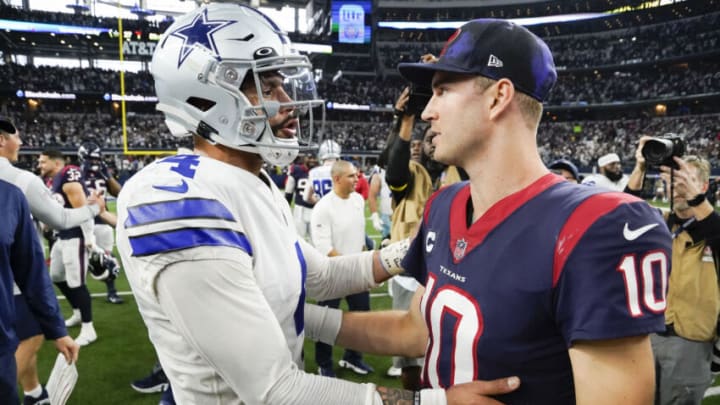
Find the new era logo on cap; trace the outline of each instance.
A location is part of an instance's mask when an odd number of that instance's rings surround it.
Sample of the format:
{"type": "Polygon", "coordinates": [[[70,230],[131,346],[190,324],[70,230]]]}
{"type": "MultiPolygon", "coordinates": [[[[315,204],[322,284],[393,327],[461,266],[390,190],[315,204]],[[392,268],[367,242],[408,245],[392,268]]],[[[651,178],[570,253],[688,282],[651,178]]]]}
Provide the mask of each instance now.
{"type": "Polygon", "coordinates": [[[503,67],[503,61],[498,58],[494,55],[492,53],[489,57],[489,60],[487,66],[492,67],[503,67]]]}
{"type": "Polygon", "coordinates": [[[508,21],[499,19],[475,19],[461,26],[449,39],[435,63],[402,63],[397,66],[401,75],[410,81],[422,86],[430,86],[435,71],[468,75],[480,75],[494,80],[507,79],[511,81],[516,89],[541,102],[546,100],[557,78],[557,74],[551,52],[542,40],[525,28],[508,21]]]}

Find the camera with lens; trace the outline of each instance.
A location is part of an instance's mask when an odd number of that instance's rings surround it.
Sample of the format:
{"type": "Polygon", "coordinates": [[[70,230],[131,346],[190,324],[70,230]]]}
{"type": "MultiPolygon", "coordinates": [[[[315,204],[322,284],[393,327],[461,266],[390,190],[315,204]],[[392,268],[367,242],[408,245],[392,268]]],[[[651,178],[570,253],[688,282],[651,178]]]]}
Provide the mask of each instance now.
{"type": "Polygon", "coordinates": [[[410,87],[409,96],[405,110],[405,115],[413,115],[418,119],[432,97],[432,90],[430,87],[420,86],[413,84],[410,87]]]}
{"type": "Polygon", "coordinates": [[[679,168],[677,164],[673,159],[674,156],[681,157],[684,155],[686,150],[684,138],[682,136],[672,133],[668,133],[661,136],[652,138],[646,141],[641,150],[642,155],[645,159],[648,166],[653,166],[657,167],[663,165],[671,167],[675,170],[679,168]]]}

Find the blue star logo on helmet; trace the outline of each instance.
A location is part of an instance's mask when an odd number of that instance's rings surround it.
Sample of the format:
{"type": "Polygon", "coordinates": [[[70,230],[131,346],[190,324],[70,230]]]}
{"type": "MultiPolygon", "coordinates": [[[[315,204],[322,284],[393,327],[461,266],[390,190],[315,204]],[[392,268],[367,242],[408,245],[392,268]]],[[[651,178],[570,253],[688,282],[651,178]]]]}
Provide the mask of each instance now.
{"type": "Polygon", "coordinates": [[[196,44],[201,45],[212,52],[219,61],[220,59],[213,35],[220,30],[228,26],[237,22],[233,20],[208,20],[207,9],[196,15],[192,22],[187,25],[180,27],[169,35],[183,39],[184,43],[178,56],[178,69],[193,50],[196,44]]]}

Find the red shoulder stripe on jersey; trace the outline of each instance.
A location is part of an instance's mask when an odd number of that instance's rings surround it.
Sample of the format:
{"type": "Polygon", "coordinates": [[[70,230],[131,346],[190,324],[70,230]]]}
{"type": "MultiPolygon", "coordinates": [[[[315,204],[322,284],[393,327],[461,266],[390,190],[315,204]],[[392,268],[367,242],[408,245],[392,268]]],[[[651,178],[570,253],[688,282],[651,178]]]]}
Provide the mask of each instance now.
{"type": "Polygon", "coordinates": [[[427,223],[428,217],[430,209],[432,203],[436,197],[445,187],[442,187],[442,188],[432,193],[430,197],[428,199],[425,204],[425,207],[423,213],[423,221],[426,225],[427,223]]]}
{"type": "Polygon", "coordinates": [[[600,218],[623,204],[637,202],[642,200],[629,194],[620,192],[606,192],[591,196],[578,205],[563,226],[558,236],[555,248],[553,267],[553,276],[552,285],[555,287],[560,277],[563,268],[569,256],[587,230],[600,218]]]}
{"type": "Polygon", "coordinates": [[[67,171],[73,168],[76,168],[77,170],[77,167],[72,165],[65,165],[61,170],[60,174],[63,176],[67,173],[67,171]]]}
{"type": "Polygon", "coordinates": [[[543,176],[527,187],[506,197],[494,205],[478,220],[468,228],[466,224],[467,212],[467,202],[470,197],[470,189],[469,184],[456,194],[451,204],[450,221],[450,250],[455,252],[457,246],[461,246],[462,254],[454,255],[453,259],[456,264],[471,250],[482,243],[487,235],[521,206],[553,185],[565,181],[565,179],[552,173],[543,176]]]}

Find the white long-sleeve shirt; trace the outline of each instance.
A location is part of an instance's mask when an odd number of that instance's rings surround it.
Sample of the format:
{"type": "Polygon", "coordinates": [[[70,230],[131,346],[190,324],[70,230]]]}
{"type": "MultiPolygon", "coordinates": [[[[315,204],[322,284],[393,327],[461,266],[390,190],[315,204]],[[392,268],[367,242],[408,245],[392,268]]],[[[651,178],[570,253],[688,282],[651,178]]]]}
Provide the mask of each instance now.
{"type": "Polygon", "coordinates": [[[32,215],[37,219],[52,228],[60,230],[72,228],[92,219],[99,213],[99,207],[95,204],[73,209],[63,207],[52,195],[48,188],[39,177],[27,171],[14,167],[5,157],[0,157],[0,178],[18,187],[26,196],[32,215]]]}
{"type": "Polygon", "coordinates": [[[352,192],[345,200],[332,191],[320,199],[313,209],[311,217],[311,236],[313,244],[321,253],[327,254],[334,250],[341,255],[361,252],[365,244],[365,231],[364,200],[358,192],[352,192]]]}

